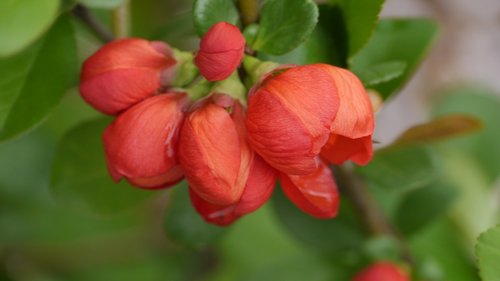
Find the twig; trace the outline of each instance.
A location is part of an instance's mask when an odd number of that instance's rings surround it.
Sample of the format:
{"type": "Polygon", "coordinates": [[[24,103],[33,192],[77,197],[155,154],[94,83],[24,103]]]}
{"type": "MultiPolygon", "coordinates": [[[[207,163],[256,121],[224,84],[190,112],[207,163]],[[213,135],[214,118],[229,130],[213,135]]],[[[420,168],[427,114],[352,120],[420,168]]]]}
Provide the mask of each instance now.
{"type": "Polygon", "coordinates": [[[415,265],[411,252],[404,238],[396,227],[391,224],[387,219],[378,205],[376,201],[367,189],[362,179],[356,176],[350,171],[344,167],[340,166],[334,169],[341,190],[349,198],[364,224],[369,232],[374,236],[381,235],[385,235],[394,238],[398,245],[400,252],[402,258],[411,266],[415,265]]]}
{"type": "Polygon", "coordinates": [[[238,8],[242,19],[242,23],[244,27],[256,22],[258,20],[259,14],[259,5],[258,0],[238,0],[238,8]]]}
{"type": "Polygon", "coordinates": [[[92,15],[87,8],[79,4],[74,7],[73,12],[74,15],[81,20],[84,24],[88,26],[91,31],[101,40],[106,43],[115,39],[112,33],[92,15]]]}

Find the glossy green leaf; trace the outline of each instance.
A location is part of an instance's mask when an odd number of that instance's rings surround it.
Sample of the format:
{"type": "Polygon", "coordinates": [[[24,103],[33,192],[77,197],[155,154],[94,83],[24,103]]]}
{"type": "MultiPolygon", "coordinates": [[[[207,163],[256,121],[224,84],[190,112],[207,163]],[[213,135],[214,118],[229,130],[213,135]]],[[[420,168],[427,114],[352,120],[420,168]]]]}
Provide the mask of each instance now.
{"type": "Polygon", "coordinates": [[[500,268],[499,264],[500,258],[500,226],[497,226],[481,234],[477,241],[476,248],[476,253],[478,260],[478,264],[480,275],[483,281],[495,281],[499,280],[500,276],[500,268]]]}
{"type": "Polygon", "coordinates": [[[356,218],[353,214],[351,207],[347,201],[341,201],[341,205],[338,216],[334,219],[322,220],[311,217],[300,210],[287,199],[279,187],[277,187],[272,198],[274,209],[279,220],[291,235],[308,246],[318,251],[322,252],[339,254],[341,252],[344,254],[357,250],[362,246],[363,232],[356,218]]]}
{"type": "Polygon", "coordinates": [[[58,202],[68,208],[91,214],[109,215],[134,206],[144,201],[155,192],[143,190],[132,187],[123,180],[118,184],[113,181],[107,170],[101,136],[102,132],[109,123],[109,119],[99,119],[86,122],[74,128],[65,135],[59,145],[54,161],[51,179],[51,191],[58,202]]]}
{"type": "Polygon", "coordinates": [[[190,201],[187,183],[185,181],[174,188],[174,189],[170,194],[171,196],[165,217],[165,230],[168,239],[185,247],[193,249],[202,249],[212,244],[223,235],[226,229],[206,222],[202,218],[195,210],[190,201]]]}
{"type": "Polygon", "coordinates": [[[441,101],[436,107],[434,111],[438,116],[461,113],[471,115],[479,119],[482,123],[483,129],[477,133],[446,141],[443,146],[453,148],[467,153],[478,163],[485,172],[490,183],[494,182],[500,175],[500,149],[497,148],[500,143],[500,99],[494,92],[478,87],[468,87],[466,88],[455,88],[442,93],[445,97],[441,101]]]}
{"type": "Polygon", "coordinates": [[[20,134],[32,128],[38,124],[55,108],[65,92],[75,84],[78,70],[76,44],[74,33],[69,17],[63,15],[54,25],[44,38],[36,46],[17,56],[0,61],[0,72],[5,73],[0,79],[0,140],[10,138],[20,134]]]}
{"type": "Polygon", "coordinates": [[[351,58],[349,63],[352,70],[357,73],[361,72],[366,68],[376,65],[394,61],[400,61],[406,63],[406,68],[403,75],[398,78],[376,85],[374,88],[386,99],[403,86],[417,67],[431,46],[437,33],[438,27],[433,21],[422,19],[397,19],[391,20],[388,19],[380,21],[368,43],[355,56],[351,58]]]}
{"type": "Polygon", "coordinates": [[[360,79],[363,83],[365,87],[369,87],[393,80],[403,75],[406,68],[406,63],[401,61],[393,61],[369,66],[361,70],[357,70],[355,73],[360,79]]]}
{"type": "Polygon", "coordinates": [[[405,190],[409,190],[422,187],[430,183],[435,180],[438,173],[437,163],[432,155],[430,150],[424,147],[416,146],[394,146],[378,151],[369,165],[362,167],[358,167],[358,171],[366,177],[368,181],[382,188],[405,190]]]}
{"type": "Polygon", "coordinates": [[[252,46],[255,50],[274,55],[279,55],[284,54],[294,49],[307,39],[314,29],[318,20],[318,9],[315,3],[311,0],[269,0],[264,3],[261,11],[260,24],[255,40],[252,46]]]}
{"type": "Polygon", "coordinates": [[[130,1],[128,0],[78,0],[79,3],[90,8],[110,9],[116,8],[117,7],[124,3],[126,1],[130,1]]]}
{"type": "Polygon", "coordinates": [[[0,39],[0,57],[9,56],[21,50],[31,44],[45,32],[53,22],[57,15],[59,4],[59,0],[4,0],[0,2],[0,39]]]}
{"type": "Polygon", "coordinates": [[[210,27],[216,23],[221,21],[225,21],[230,23],[236,25],[239,19],[238,11],[235,4],[233,0],[196,0],[193,6],[194,24],[199,35],[202,36],[210,27]]]}
{"type": "Polygon", "coordinates": [[[399,229],[406,235],[413,234],[444,214],[448,209],[453,200],[457,196],[457,192],[454,188],[444,184],[436,183],[413,191],[405,195],[405,197],[401,203],[396,214],[396,223],[399,229]]]}
{"type": "Polygon", "coordinates": [[[330,0],[331,3],[335,5],[339,5],[342,11],[342,15],[346,28],[348,41],[349,57],[355,54],[366,44],[372,33],[378,20],[378,16],[383,6],[384,0],[330,0]]]}

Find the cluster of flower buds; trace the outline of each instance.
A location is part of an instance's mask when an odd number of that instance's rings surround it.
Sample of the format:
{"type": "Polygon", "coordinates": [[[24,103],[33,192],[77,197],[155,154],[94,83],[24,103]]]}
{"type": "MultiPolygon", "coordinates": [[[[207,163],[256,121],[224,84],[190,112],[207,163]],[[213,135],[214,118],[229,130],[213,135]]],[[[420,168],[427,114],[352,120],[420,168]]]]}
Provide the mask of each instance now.
{"type": "MultiPolygon", "coordinates": [[[[121,39],[105,45],[85,62],[82,70],[80,91],[84,99],[97,110],[117,117],[104,133],[103,138],[108,168],[113,178],[117,181],[123,178],[139,188],[154,189],[170,187],[185,178],[189,185],[191,200],[196,210],[206,221],[220,225],[227,225],[242,216],[256,210],[268,200],[278,179],[286,196],[303,211],[317,218],[332,218],[338,213],[339,195],[329,164],[341,164],[348,159],[363,166],[372,159],[373,108],[360,80],[348,70],[324,64],[297,66],[293,65],[254,67],[255,85],[243,86],[236,71],[244,59],[245,39],[237,27],[221,21],[210,28],[201,40],[200,47],[194,58],[185,55],[205,79],[198,77],[188,83],[178,83],[185,64],[180,58],[179,52],[160,42],[150,42],[140,39],[121,39]]],[[[259,61],[251,56],[250,61],[259,61]]]]}
{"type": "Polygon", "coordinates": [[[410,281],[410,278],[407,273],[398,266],[390,262],[380,261],[375,263],[364,269],[360,272],[354,277],[353,281],[410,281]]]}

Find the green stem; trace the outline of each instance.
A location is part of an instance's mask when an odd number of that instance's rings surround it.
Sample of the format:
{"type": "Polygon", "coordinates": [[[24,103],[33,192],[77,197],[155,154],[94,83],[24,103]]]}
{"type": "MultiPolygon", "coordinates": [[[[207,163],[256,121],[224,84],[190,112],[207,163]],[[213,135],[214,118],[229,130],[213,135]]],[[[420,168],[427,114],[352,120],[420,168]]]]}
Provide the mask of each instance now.
{"type": "Polygon", "coordinates": [[[279,66],[279,64],[274,62],[268,61],[262,61],[252,56],[250,56],[246,55],[243,61],[243,66],[246,72],[250,77],[252,81],[253,84],[259,82],[261,77],[267,73],[268,73],[275,69],[279,66]]]}

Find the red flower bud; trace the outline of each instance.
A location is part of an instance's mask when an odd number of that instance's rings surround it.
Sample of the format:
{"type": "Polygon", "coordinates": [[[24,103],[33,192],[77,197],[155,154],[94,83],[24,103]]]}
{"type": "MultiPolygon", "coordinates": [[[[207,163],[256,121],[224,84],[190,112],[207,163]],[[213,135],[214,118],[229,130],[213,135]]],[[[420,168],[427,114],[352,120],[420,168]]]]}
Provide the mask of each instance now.
{"type": "Polygon", "coordinates": [[[281,186],[286,196],[299,208],[306,213],[314,217],[323,219],[335,217],[337,215],[339,204],[339,197],[338,190],[331,171],[326,164],[320,161],[320,164],[314,172],[308,175],[289,175],[281,174],[280,177],[281,186]]]}
{"type": "Polygon", "coordinates": [[[238,67],[244,55],[245,40],[239,29],[235,26],[226,22],[219,22],[211,27],[202,38],[200,44],[200,49],[196,55],[195,59],[195,63],[198,67],[202,75],[209,81],[216,81],[223,80],[230,76],[233,71],[238,67]]]}
{"type": "Polygon", "coordinates": [[[129,38],[114,41],[105,45],[84,62],[81,75],[80,93],[85,100],[96,109],[106,114],[115,115],[155,93],[162,85],[162,80],[168,79],[161,76],[171,74],[166,70],[176,63],[168,46],[161,42],[151,42],[140,39],[129,38]]]}
{"type": "Polygon", "coordinates": [[[175,151],[177,145],[178,135],[184,116],[183,112],[187,104],[187,98],[185,94],[168,93],[151,97],[132,107],[118,116],[115,120],[105,131],[103,135],[104,146],[107,159],[108,168],[115,181],[119,181],[123,177],[136,186],[149,189],[167,187],[176,183],[183,178],[182,171],[178,163],[175,151]]]}
{"type": "Polygon", "coordinates": [[[252,160],[250,165],[250,169],[247,181],[245,185],[244,191],[240,199],[237,203],[223,206],[212,204],[204,200],[194,191],[190,188],[190,193],[192,204],[200,215],[208,222],[222,226],[229,225],[242,216],[252,212],[256,210],[264,204],[270,197],[274,188],[277,174],[275,170],[265,163],[256,153],[252,153],[252,160]]]}
{"type": "Polygon", "coordinates": [[[334,81],[328,73],[319,67],[306,65],[290,68],[286,70],[280,70],[267,76],[261,84],[254,89],[249,98],[246,125],[250,142],[252,146],[270,165],[286,174],[299,175],[306,175],[312,173],[318,169],[318,161],[317,157],[329,138],[331,125],[339,107],[339,100],[334,81]]]}
{"type": "Polygon", "coordinates": [[[243,110],[241,105],[228,96],[224,95],[214,95],[201,102],[195,110],[189,114],[182,128],[179,149],[179,159],[190,187],[204,200],[214,205],[229,205],[238,202],[241,198],[248,175],[251,155],[251,151],[245,140],[243,121],[243,110]]]}
{"type": "Polygon", "coordinates": [[[389,262],[378,262],[366,268],[361,272],[354,277],[353,281],[410,281],[410,277],[402,270],[397,266],[389,262]]]}
{"type": "Polygon", "coordinates": [[[353,73],[347,70],[329,65],[323,64],[317,64],[317,66],[328,72],[335,81],[340,99],[340,105],[336,116],[331,127],[331,134],[327,143],[321,152],[321,156],[331,162],[337,164],[341,164],[348,159],[360,165],[365,165],[373,158],[372,137],[374,126],[374,114],[370,99],[361,82],[353,73]]]}

